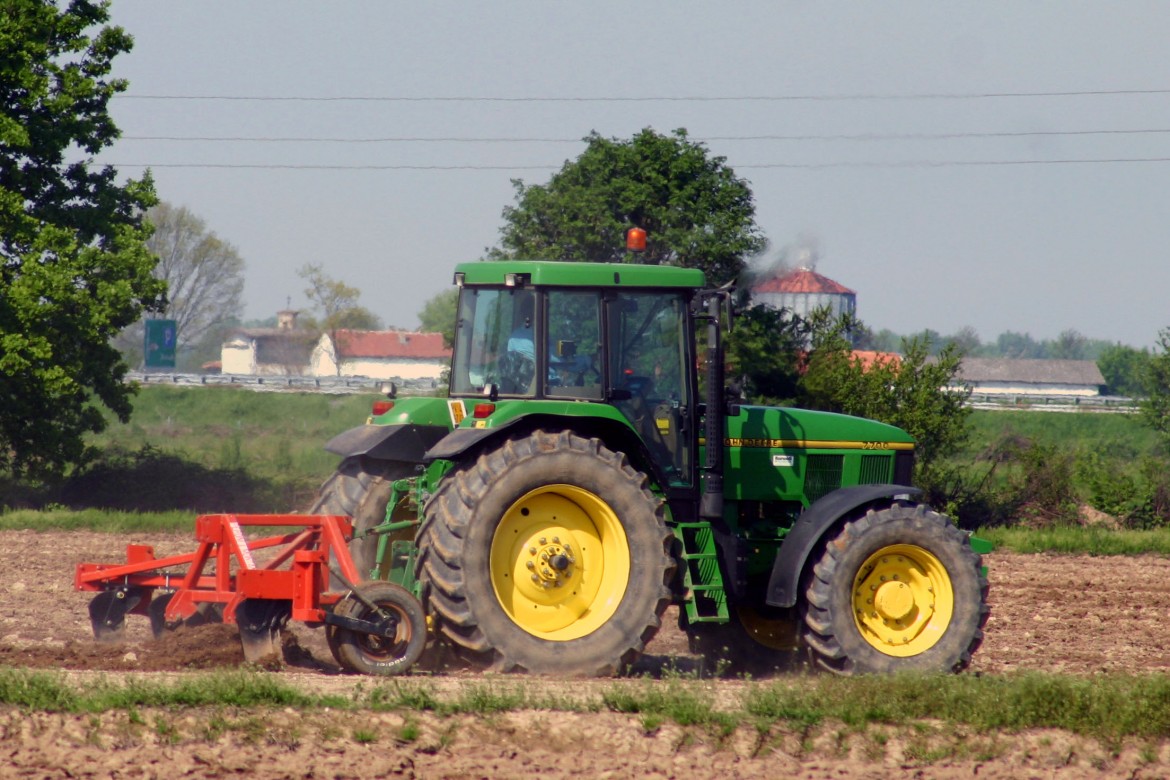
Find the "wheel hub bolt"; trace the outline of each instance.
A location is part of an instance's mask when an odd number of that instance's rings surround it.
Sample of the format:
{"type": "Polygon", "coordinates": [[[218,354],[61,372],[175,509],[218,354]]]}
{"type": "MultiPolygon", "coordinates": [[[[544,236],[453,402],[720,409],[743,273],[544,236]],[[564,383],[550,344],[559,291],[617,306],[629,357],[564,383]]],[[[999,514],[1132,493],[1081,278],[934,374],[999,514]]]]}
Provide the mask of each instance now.
{"type": "Polygon", "coordinates": [[[535,564],[533,561],[529,561],[525,564],[529,570],[535,570],[535,564]]]}

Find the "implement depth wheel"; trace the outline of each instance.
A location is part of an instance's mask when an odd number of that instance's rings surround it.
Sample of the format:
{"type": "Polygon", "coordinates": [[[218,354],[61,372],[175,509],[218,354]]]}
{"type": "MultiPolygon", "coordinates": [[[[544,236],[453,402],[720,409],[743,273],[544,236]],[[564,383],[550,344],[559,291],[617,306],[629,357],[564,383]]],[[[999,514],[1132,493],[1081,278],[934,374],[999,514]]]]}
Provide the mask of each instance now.
{"type": "Polygon", "coordinates": [[[675,568],[660,501],[648,490],[646,477],[632,468],[623,455],[606,449],[599,440],[539,431],[481,456],[476,462],[448,474],[427,506],[417,569],[428,611],[434,616],[438,631],[469,661],[501,671],[523,670],[540,674],[609,675],[634,661],[658,628],[670,597],[668,585],[675,568]]]}
{"type": "Polygon", "coordinates": [[[421,605],[413,595],[399,585],[388,582],[369,582],[360,586],[361,595],[380,609],[381,615],[352,594],[338,604],[333,612],[337,615],[385,625],[388,635],[372,634],[340,627],[327,634],[330,649],[338,663],[347,670],[363,674],[380,675],[405,674],[421,658],[426,642],[426,620],[421,605]]]}
{"type": "Polygon", "coordinates": [[[969,665],[972,653],[980,646],[989,610],[986,601],[988,584],[981,570],[981,558],[970,547],[964,534],[946,518],[922,506],[896,505],[847,523],[829,544],[815,566],[806,590],[804,641],[817,665],[836,674],[889,673],[905,670],[958,672],[969,665]]]}

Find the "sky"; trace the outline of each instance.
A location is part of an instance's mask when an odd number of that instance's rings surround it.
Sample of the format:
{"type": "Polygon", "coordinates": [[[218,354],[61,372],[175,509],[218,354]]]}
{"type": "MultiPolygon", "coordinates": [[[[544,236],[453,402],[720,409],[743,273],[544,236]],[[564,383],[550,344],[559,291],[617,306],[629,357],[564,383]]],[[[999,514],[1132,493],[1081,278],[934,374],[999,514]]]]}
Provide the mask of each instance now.
{"type": "Polygon", "coordinates": [[[190,209],[245,259],[245,320],[308,306],[297,270],[309,262],[362,292],[360,302],[392,326],[415,328],[423,302],[450,286],[454,264],[477,259],[498,243],[502,209],[514,203],[513,178],[537,185],[579,154],[590,131],[625,140],[645,127],[664,133],[683,127],[752,186],[758,224],[771,244],[761,263],[802,245],[815,249],[816,270],[856,291],[859,317],[874,330],[955,332],[969,326],[986,342],[1009,330],[1048,340],[1071,328],[1089,337],[1145,348],[1170,324],[1170,54],[1170,2],[977,2],[569,2],[392,2],[113,0],[112,20],[134,36],[134,50],[115,59],[115,74],[131,83],[110,109],[124,136],[99,159],[136,178],[150,165],[161,199],[190,209]]]}

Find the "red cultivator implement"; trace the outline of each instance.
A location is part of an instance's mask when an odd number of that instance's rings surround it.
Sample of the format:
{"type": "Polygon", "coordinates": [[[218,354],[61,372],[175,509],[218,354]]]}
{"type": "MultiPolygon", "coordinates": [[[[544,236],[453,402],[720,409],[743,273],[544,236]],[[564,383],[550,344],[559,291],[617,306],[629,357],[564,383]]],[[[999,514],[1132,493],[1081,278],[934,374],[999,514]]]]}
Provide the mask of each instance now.
{"type": "Polygon", "coordinates": [[[196,552],[157,559],[151,546],[128,544],[125,564],[79,563],[74,579],[77,590],[98,592],[88,608],[96,639],[115,640],[122,635],[126,614],[149,616],[155,637],[179,625],[221,621],[238,625],[246,661],[257,662],[280,654],[279,633],[291,618],[313,627],[324,626],[329,647],[340,665],[352,671],[373,674],[405,673],[420,657],[426,641],[426,624],[421,605],[410,592],[390,581],[365,581],[354,565],[346,543],[353,533],[350,519],[342,516],[269,515],[200,515],[196,527],[196,552]],[[248,527],[290,528],[289,532],[248,541],[242,529],[248,527]]]}

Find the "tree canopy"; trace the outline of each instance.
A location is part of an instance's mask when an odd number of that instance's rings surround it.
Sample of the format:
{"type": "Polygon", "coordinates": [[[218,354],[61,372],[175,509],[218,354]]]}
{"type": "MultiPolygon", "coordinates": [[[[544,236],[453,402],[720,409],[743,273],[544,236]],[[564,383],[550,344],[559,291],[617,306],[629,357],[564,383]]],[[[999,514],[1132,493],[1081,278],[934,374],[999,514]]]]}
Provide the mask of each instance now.
{"type": "Polygon", "coordinates": [[[921,480],[929,482],[932,466],[961,447],[968,433],[967,422],[970,413],[964,404],[970,392],[950,387],[960,369],[962,356],[959,346],[948,343],[937,356],[930,356],[930,343],[922,339],[909,339],[901,344],[901,355],[880,356],[866,363],[854,351],[858,334],[869,334],[863,323],[852,316],[832,317],[823,309],[804,319],[785,310],[759,305],[742,310],[728,339],[728,355],[732,368],[731,375],[743,382],[745,394],[751,402],[770,404],[777,403],[842,413],[874,419],[900,427],[916,438],[917,463],[921,480]]]}
{"type": "MultiPolygon", "coordinates": [[[[176,321],[179,351],[185,359],[197,354],[204,359],[211,355],[218,356],[226,327],[239,319],[244,282],[243,278],[244,262],[235,247],[209,230],[205,222],[186,208],[160,202],[147,211],[146,218],[154,230],[146,245],[160,259],[154,274],[168,284],[168,303],[159,315],[176,321]]],[[[123,332],[117,343],[125,355],[140,357],[143,349],[143,325],[141,321],[123,332]]]]}
{"type": "Polygon", "coordinates": [[[41,0],[8,0],[0,17],[0,469],[41,474],[59,472],[85,455],[84,434],[104,428],[103,404],[124,421],[130,416],[132,387],[122,383],[127,367],[110,340],[147,310],[158,311],[165,303],[165,283],[151,275],[156,261],[145,244],[150,231],[142,212],[156,201],[150,176],[120,184],[113,167],[95,165],[93,157],[114,142],[119,133],[107,109],[110,98],[126,89],[126,81],[111,77],[113,58],[132,47],[132,38],[119,28],[107,26],[108,4],[75,0],[64,10],[41,0]]]}
{"type": "Polygon", "coordinates": [[[361,294],[360,290],[328,276],[319,264],[307,264],[298,270],[298,274],[307,284],[305,294],[315,311],[321,311],[321,320],[308,323],[311,327],[324,331],[334,331],[340,329],[369,330],[380,330],[383,326],[381,319],[371,311],[361,306],[357,302],[361,294]]]}
{"type": "Polygon", "coordinates": [[[737,177],[723,157],[711,156],[703,144],[690,141],[684,129],[665,136],[646,128],[629,140],[607,139],[594,132],[585,138],[586,148],[576,160],[566,162],[547,184],[528,185],[513,179],[516,205],[504,207],[500,247],[488,251],[488,259],[548,259],[574,261],[625,262],[674,265],[705,270],[710,283],[721,284],[739,276],[746,258],[763,250],[766,243],[756,222],[753,195],[746,181],[737,177]],[[630,227],[641,227],[648,235],[646,251],[636,255],[625,250],[625,234],[630,227]]]}
{"type": "Polygon", "coordinates": [[[418,315],[420,320],[420,329],[425,332],[437,332],[443,334],[445,346],[451,347],[454,342],[455,323],[458,303],[458,288],[452,287],[435,295],[426,302],[418,315]]]}
{"type": "Polygon", "coordinates": [[[1153,353],[1144,366],[1143,381],[1147,395],[1140,403],[1140,413],[1144,423],[1159,434],[1164,445],[1170,450],[1170,327],[1159,332],[1157,343],[1153,353]]]}

